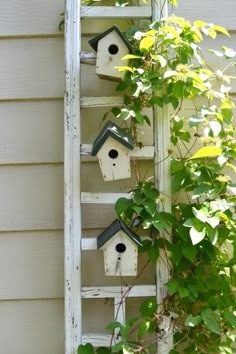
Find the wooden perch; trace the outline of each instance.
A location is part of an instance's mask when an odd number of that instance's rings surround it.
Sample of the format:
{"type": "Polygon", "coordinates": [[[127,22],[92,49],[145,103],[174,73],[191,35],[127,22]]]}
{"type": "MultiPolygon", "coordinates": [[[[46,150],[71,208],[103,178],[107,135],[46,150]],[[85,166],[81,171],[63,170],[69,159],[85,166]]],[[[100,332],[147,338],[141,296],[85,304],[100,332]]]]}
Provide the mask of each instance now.
{"type": "Polygon", "coordinates": [[[80,62],[84,64],[92,65],[96,65],[96,53],[94,52],[86,52],[82,51],[80,55],[80,62]]]}

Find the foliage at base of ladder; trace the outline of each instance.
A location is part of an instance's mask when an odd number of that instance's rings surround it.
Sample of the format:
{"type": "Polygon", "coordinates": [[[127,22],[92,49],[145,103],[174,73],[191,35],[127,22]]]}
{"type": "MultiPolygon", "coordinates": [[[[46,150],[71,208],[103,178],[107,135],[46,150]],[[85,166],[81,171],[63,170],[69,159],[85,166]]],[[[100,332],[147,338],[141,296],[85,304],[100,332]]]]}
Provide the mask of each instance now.
{"type": "Polygon", "coordinates": [[[135,50],[125,58],[132,61],[128,67],[121,67],[126,73],[124,80],[118,84],[117,91],[125,90],[123,107],[114,107],[105,115],[113,114],[129,132],[138,145],[142,144],[137,133],[142,124],[152,124],[143,109],[157,107],[161,109],[167,105],[173,110],[170,115],[171,135],[170,147],[165,156],[171,159],[172,190],[173,196],[171,213],[162,210],[161,206],[165,195],[155,187],[152,181],[138,179],[139,171],[136,164],[137,183],[130,192],[131,199],[121,198],[116,202],[115,209],[118,216],[137,233],[141,230],[149,234],[149,238],[144,241],[142,251],[147,253],[150,262],[157,262],[161,250],[165,257],[164,262],[171,277],[166,285],[168,290],[167,295],[162,304],[157,304],[155,299],[151,298],[145,300],[137,313],[137,317],[128,319],[124,325],[116,321],[109,324],[107,329],[112,331],[113,335],[110,348],[102,348],[94,349],[91,344],[79,345],[78,354],[135,353],[155,353],[159,341],[164,339],[167,333],[173,334],[174,345],[169,354],[216,353],[229,354],[235,352],[236,302],[235,292],[236,282],[236,224],[235,220],[236,202],[236,186],[235,182],[236,162],[236,145],[233,112],[235,107],[234,100],[230,95],[230,83],[236,78],[229,74],[231,68],[235,66],[236,51],[223,46],[221,51],[209,50],[210,54],[220,57],[225,68],[214,70],[205,61],[200,44],[206,36],[215,40],[218,33],[228,36],[228,32],[222,27],[197,20],[193,23],[173,15],[167,18],[155,22],[147,29],[130,28],[128,32],[129,39],[135,50]]]}

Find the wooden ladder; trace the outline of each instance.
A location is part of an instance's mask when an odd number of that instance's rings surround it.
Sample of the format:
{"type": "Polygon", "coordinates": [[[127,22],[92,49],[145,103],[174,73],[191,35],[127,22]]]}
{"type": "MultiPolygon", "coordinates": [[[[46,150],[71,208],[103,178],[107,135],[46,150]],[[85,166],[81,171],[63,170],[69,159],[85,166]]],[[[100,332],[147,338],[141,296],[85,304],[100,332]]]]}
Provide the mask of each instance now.
{"type": "MultiPolygon", "coordinates": [[[[64,204],[65,212],[65,341],[65,354],[75,354],[79,344],[88,342],[96,346],[109,346],[111,341],[111,335],[94,333],[82,334],[82,299],[101,298],[114,298],[114,319],[124,324],[125,318],[125,299],[121,297],[121,288],[116,286],[82,288],[81,283],[81,251],[97,249],[96,238],[88,239],[82,237],[81,216],[81,203],[104,204],[114,204],[119,197],[128,195],[120,193],[86,193],[80,191],[80,171],[81,157],[91,159],[90,155],[92,146],[87,144],[81,144],[80,121],[80,107],[106,107],[121,106],[123,102],[122,97],[80,97],[80,67],[81,37],[80,22],[82,18],[99,19],[147,19],[151,20],[159,17],[158,8],[155,0],[149,6],[122,7],[106,6],[100,7],[80,6],[80,0],[67,0],[65,15],[65,101],[64,105],[65,117],[64,121],[65,139],[64,161],[65,171],[65,200],[64,204]],[[122,299],[122,312],[118,309],[122,299]]],[[[158,124],[161,131],[155,137],[156,143],[154,147],[147,146],[142,149],[135,149],[130,156],[145,159],[163,159],[159,151],[166,151],[167,147],[163,145],[163,134],[168,135],[165,116],[166,112],[161,111],[158,124]]],[[[164,284],[169,276],[162,270],[163,264],[157,264],[158,281],[158,291],[156,285],[136,285],[130,290],[123,287],[122,292],[128,291],[128,297],[141,297],[156,296],[159,290],[159,299],[165,296],[164,284]]],[[[160,180],[160,172],[162,183],[161,189],[167,196],[169,185],[165,185],[168,178],[169,165],[165,165],[162,172],[157,171],[157,179],[160,180]]],[[[169,345],[164,347],[160,353],[168,353],[169,345]]],[[[161,9],[163,0],[158,0],[161,9]]]]}

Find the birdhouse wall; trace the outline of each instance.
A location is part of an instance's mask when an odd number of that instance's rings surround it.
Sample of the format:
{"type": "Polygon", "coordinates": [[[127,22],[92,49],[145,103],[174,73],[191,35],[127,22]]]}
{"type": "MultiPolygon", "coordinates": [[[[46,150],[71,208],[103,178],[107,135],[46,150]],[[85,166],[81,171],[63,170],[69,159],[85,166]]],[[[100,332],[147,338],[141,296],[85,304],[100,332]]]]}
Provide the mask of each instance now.
{"type": "Polygon", "coordinates": [[[125,146],[111,137],[108,138],[99,151],[97,155],[103,177],[105,181],[117,180],[121,179],[130,178],[131,174],[130,170],[129,149],[125,146]]]}
{"type": "Polygon", "coordinates": [[[108,241],[106,243],[102,248],[104,252],[104,260],[105,274],[112,276],[135,276],[137,273],[137,262],[138,246],[121,230],[108,241]],[[125,251],[123,252],[116,251],[117,245],[125,245],[125,251]]]}
{"type": "Polygon", "coordinates": [[[96,73],[102,78],[104,78],[117,81],[122,80],[124,76],[124,72],[119,72],[116,67],[121,66],[126,66],[129,62],[126,60],[121,60],[125,55],[129,53],[126,45],[114,30],[107,35],[99,41],[98,45],[97,54],[97,58],[96,73]]]}

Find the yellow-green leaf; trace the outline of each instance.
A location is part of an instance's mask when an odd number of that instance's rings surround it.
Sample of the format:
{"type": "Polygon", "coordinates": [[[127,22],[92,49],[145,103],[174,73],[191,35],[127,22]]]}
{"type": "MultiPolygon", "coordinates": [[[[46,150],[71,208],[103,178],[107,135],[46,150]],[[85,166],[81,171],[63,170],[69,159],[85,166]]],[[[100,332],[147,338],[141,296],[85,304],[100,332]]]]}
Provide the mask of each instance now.
{"type": "Polygon", "coordinates": [[[196,29],[193,35],[194,40],[197,42],[201,42],[203,39],[203,37],[200,31],[196,29]]]}
{"type": "Polygon", "coordinates": [[[213,28],[215,31],[225,34],[226,36],[230,37],[230,35],[228,31],[223,27],[222,26],[214,25],[213,28]]]}
{"type": "Polygon", "coordinates": [[[197,151],[190,159],[204,158],[209,157],[213,157],[220,156],[222,153],[222,149],[218,147],[214,146],[206,146],[197,151]]]}
{"type": "Polygon", "coordinates": [[[217,35],[216,31],[212,28],[209,30],[209,36],[213,39],[215,39],[217,35]]]}
{"type": "Polygon", "coordinates": [[[174,39],[175,38],[179,40],[179,32],[178,34],[177,30],[170,26],[166,25],[167,26],[163,26],[162,29],[163,31],[168,33],[172,35],[174,39]]]}
{"type": "Polygon", "coordinates": [[[235,107],[234,103],[230,100],[227,100],[223,102],[221,106],[221,109],[230,108],[234,108],[235,107]]]}
{"type": "Polygon", "coordinates": [[[128,71],[133,72],[133,68],[132,68],[128,66],[118,66],[120,67],[116,67],[114,68],[118,69],[119,72],[128,71]]]}
{"type": "Polygon", "coordinates": [[[122,59],[122,60],[137,59],[141,59],[144,57],[137,55],[132,54],[129,54],[125,55],[122,59]]]}
{"type": "Polygon", "coordinates": [[[177,0],[172,0],[170,1],[173,6],[178,7],[178,5],[177,0]]]}
{"type": "Polygon", "coordinates": [[[206,22],[198,20],[196,20],[195,22],[194,20],[194,24],[193,22],[194,26],[195,26],[199,28],[200,27],[206,26],[208,24],[206,22]]]}
{"type": "Polygon", "coordinates": [[[181,27],[182,27],[186,24],[188,24],[188,21],[185,21],[185,19],[181,17],[178,17],[174,15],[169,16],[166,20],[166,23],[173,23],[179,25],[181,27]]]}
{"type": "Polygon", "coordinates": [[[140,49],[141,51],[146,50],[147,50],[153,46],[155,42],[155,41],[154,37],[148,36],[149,37],[145,37],[141,40],[140,45],[140,49]]]}
{"type": "Polygon", "coordinates": [[[157,32],[157,31],[153,29],[148,31],[147,30],[146,35],[150,36],[154,36],[157,32]]]}

